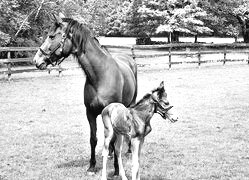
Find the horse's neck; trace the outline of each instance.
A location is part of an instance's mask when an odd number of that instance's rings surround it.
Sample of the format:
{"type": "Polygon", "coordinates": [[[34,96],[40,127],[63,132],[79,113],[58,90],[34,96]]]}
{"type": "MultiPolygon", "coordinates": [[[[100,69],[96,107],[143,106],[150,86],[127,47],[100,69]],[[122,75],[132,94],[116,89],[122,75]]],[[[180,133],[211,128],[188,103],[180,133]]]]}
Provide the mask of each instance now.
{"type": "Polygon", "coordinates": [[[135,112],[136,111],[137,116],[142,120],[143,120],[145,124],[149,123],[150,120],[154,114],[155,110],[155,105],[148,100],[146,101],[141,103],[136,105],[136,106],[132,108],[135,112]]]}
{"type": "Polygon", "coordinates": [[[92,38],[90,36],[85,44],[85,53],[86,54],[82,53],[77,56],[79,64],[80,64],[85,73],[87,77],[87,80],[94,84],[96,84],[100,79],[103,74],[104,73],[107,66],[108,61],[106,60],[107,58],[107,54],[101,48],[101,46],[92,38]]]}

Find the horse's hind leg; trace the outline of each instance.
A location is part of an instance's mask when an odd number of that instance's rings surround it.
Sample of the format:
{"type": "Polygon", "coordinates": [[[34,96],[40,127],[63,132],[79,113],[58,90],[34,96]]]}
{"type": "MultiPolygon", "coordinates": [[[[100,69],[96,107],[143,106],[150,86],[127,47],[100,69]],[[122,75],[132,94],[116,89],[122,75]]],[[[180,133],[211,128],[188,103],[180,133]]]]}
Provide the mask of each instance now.
{"type": "Polygon", "coordinates": [[[121,154],[122,152],[123,136],[124,135],[117,135],[116,141],[115,144],[115,154],[117,155],[119,170],[119,174],[122,178],[122,180],[128,180],[125,174],[124,168],[123,166],[121,154]]]}
{"type": "Polygon", "coordinates": [[[113,129],[109,115],[105,113],[104,114],[103,112],[102,117],[104,128],[104,137],[105,137],[104,141],[104,145],[102,153],[103,159],[103,163],[102,176],[101,180],[106,180],[107,178],[106,166],[108,157],[108,154],[110,142],[112,138],[114,133],[113,130],[113,129]]]}

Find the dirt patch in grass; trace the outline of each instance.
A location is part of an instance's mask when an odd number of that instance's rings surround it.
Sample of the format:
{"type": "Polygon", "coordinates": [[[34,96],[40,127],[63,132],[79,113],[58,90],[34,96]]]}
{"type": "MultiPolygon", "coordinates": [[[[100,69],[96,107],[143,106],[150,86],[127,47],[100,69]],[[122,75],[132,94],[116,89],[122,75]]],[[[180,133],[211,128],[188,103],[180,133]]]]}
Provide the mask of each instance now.
{"type": "MultiPolygon", "coordinates": [[[[155,87],[164,79],[169,99],[178,113],[180,119],[177,123],[172,124],[162,119],[159,115],[155,115],[152,120],[152,131],[145,140],[141,161],[141,179],[145,180],[208,179],[249,179],[249,125],[248,121],[249,115],[249,97],[248,93],[249,87],[249,66],[245,65],[224,66],[216,66],[202,68],[176,69],[169,71],[163,68],[139,68],[138,78],[139,88],[138,99],[155,87]]],[[[89,135],[89,126],[85,114],[85,108],[83,102],[83,88],[85,79],[82,71],[77,70],[73,72],[64,72],[64,76],[59,78],[56,73],[50,75],[44,74],[30,73],[23,76],[19,74],[10,82],[0,80],[0,162],[0,179],[87,179],[91,180],[100,178],[102,162],[101,152],[103,143],[103,129],[101,119],[98,118],[97,166],[99,170],[95,175],[91,176],[86,173],[89,163],[90,152],[89,135]]],[[[129,180],[131,177],[131,158],[124,155],[124,164],[129,180]]],[[[108,164],[109,179],[113,179],[113,166],[110,160],[108,164]]]]}

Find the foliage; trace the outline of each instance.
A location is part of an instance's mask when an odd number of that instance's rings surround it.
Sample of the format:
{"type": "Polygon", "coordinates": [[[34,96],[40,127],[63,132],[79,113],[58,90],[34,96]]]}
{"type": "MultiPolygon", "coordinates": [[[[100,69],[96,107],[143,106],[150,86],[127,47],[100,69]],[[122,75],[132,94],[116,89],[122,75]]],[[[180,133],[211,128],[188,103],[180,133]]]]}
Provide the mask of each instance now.
{"type": "Polygon", "coordinates": [[[124,2],[112,10],[108,17],[106,18],[106,22],[107,26],[106,33],[104,34],[111,36],[117,36],[128,35],[130,30],[126,29],[126,22],[127,16],[126,16],[130,9],[132,4],[130,2],[126,1],[124,1],[124,2]]]}
{"type": "Polygon", "coordinates": [[[237,16],[240,16],[246,19],[245,14],[249,8],[249,0],[123,0],[84,0],[86,1],[78,0],[0,0],[0,46],[34,46],[40,44],[46,36],[46,32],[52,20],[52,14],[64,13],[67,17],[71,17],[88,25],[93,31],[95,35],[122,36],[136,36],[145,37],[155,35],[163,32],[175,34],[180,33],[193,35],[206,34],[211,34],[221,36],[228,36],[237,37],[245,27],[239,22],[237,16]]]}
{"type": "Polygon", "coordinates": [[[197,6],[197,2],[194,0],[184,1],[186,2],[182,3],[178,0],[175,0],[169,7],[169,8],[165,10],[163,10],[168,12],[163,23],[157,28],[157,32],[165,31],[172,32],[177,31],[175,32],[180,32],[188,34],[195,34],[193,35],[200,34],[211,33],[212,31],[209,27],[205,26],[204,22],[203,21],[207,15],[206,11],[205,11],[201,8],[197,6]]]}

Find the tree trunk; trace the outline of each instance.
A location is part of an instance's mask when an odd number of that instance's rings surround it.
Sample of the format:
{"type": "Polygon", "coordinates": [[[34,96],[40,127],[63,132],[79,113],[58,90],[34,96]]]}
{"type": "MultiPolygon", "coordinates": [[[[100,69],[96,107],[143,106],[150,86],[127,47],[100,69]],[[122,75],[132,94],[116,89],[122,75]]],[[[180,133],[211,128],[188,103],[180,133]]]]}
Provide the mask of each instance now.
{"type": "Polygon", "coordinates": [[[169,31],[168,39],[168,43],[171,43],[171,37],[172,33],[170,32],[169,31]]]}
{"type": "Polygon", "coordinates": [[[198,35],[196,33],[195,38],[194,44],[195,43],[199,42],[197,41],[198,35]]]}
{"type": "Polygon", "coordinates": [[[238,41],[238,36],[233,37],[235,38],[235,43],[239,42],[238,41]]]}
{"type": "Polygon", "coordinates": [[[243,16],[237,15],[237,18],[240,24],[241,25],[243,38],[245,43],[249,43],[249,18],[248,18],[245,16],[243,16]]]}
{"type": "Polygon", "coordinates": [[[173,32],[171,36],[171,42],[175,42],[178,43],[179,41],[179,32],[177,31],[173,31],[173,32]]]}

